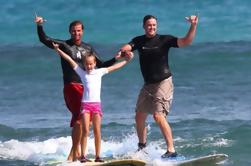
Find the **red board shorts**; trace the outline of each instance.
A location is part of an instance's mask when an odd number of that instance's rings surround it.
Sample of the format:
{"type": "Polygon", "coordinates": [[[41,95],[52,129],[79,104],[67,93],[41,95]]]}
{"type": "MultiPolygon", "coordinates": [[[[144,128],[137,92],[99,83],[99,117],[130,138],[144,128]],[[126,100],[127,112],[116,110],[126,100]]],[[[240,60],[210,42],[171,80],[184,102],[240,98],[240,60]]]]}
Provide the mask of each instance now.
{"type": "Polygon", "coordinates": [[[81,102],[83,93],[83,85],[79,83],[69,83],[64,85],[64,91],[63,89],[64,95],[64,97],[66,105],[68,109],[72,114],[71,123],[70,122],[70,127],[73,127],[77,121],[78,121],[82,118],[81,117],[80,113],[81,114],[80,110],[81,106],[81,102]]]}

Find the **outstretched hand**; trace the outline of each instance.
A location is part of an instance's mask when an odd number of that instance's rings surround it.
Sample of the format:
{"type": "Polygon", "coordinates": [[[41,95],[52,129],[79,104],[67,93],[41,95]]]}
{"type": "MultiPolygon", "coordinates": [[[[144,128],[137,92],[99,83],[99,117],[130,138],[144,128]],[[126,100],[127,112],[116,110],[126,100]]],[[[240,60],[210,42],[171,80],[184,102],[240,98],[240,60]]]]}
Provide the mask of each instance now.
{"type": "Polygon", "coordinates": [[[134,55],[133,52],[129,51],[119,51],[116,56],[115,56],[117,60],[124,59],[128,61],[132,59],[134,55]]]}
{"type": "Polygon", "coordinates": [[[187,21],[191,23],[193,25],[197,25],[198,21],[198,16],[194,15],[192,15],[188,17],[185,17],[187,21]]]}
{"type": "Polygon", "coordinates": [[[52,42],[52,44],[55,50],[57,50],[59,48],[59,44],[52,42]]]}
{"type": "Polygon", "coordinates": [[[44,24],[42,23],[46,21],[43,17],[39,16],[38,16],[35,14],[35,18],[34,22],[37,24],[44,24]]]}
{"type": "Polygon", "coordinates": [[[123,59],[121,51],[119,51],[115,56],[116,61],[117,60],[119,60],[123,59]]]}
{"type": "Polygon", "coordinates": [[[125,57],[124,58],[128,61],[129,61],[134,57],[134,53],[130,51],[127,51],[125,57]]]}

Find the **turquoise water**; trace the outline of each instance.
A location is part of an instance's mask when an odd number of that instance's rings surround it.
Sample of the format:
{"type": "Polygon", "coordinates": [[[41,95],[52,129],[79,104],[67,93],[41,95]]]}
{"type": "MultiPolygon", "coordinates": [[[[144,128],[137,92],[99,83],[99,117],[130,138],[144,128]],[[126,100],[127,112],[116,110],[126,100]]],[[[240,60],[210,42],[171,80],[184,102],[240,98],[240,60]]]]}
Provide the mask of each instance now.
{"type": "MultiPolygon", "coordinates": [[[[45,29],[49,36],[66,40],[69,36],[68,31],[68,23],[74,19],[81,19],[85,24],[85,31],[84,40],[94,46],[103,59],[110,59],[123,43],[127,42],[133,37],[143,33],[142,24],[142,17],[149,13],[156,15],[159,21],[159,34],[172,34],[179,37],[185,35],[189,26],[184,17],[190,14],[199,13],[200,20],[196,37],[193,44],[189,47],[170,50],[170,62],[175,88],[174,101],[171,113],[168,118],[173,130],[176,150],[181,154],[189,158],[215,153],[224,153],[229,155],[229,160],[223,163],[224,166],[246,166],[251,164],[250,155],[251,119],[250,106],[251,94],[251,80],[250,71],[251,61],[250,34],[251,14],[249,8],[251,2],[244,0],[240,2],[232,0],[224,1],[186,1],[182,0],[170,1],[128,1],[124,0],[112,1],[66,1],[42,1],[34,2],[30,0],[24,1],[8,1],[1,5],[0,34],[1,38],[0,55],[0,165],[47,165],[53,161],[58,160],[64,163],[71,146],[70,129],[69,125],[70,115],[66,109],[62,94],[63,83],[59,58],[55,53],[42,45],[38,40],[35,24],[33,22],[35,12],[46,18],[45,29]]],[[[135,156],[137,137],[135,131],[134,112],[135,104],[139,90],[143,82],[139,68],[137,54],[132,62],[120,70],[104,77],[102,91],[104,114],[102,129],[102,156],[115,158],[135,156]]],[[[163,153],[165,145],[161,133],[151,117],[148,121],[149,132],[148,139],[148,151],[150,151],[150,159],[154,159],[163,153]]],[[[90,135],[89,154],[94,155],[93,134],[90,135]]],[[[138,156],[146,160],[143,156],[138,156]]]]}
{"type": "Polygon", "coordinates": [[[200,20],[197,37],[194,43],[203,42],[217,42],[221,41],[225,42],[234,41],[249,41],[251,32],[250,28],[251,12],[249,8],[251,2],[247,0],[238,1],[234,0],[224,0],[196,1],[172,0],[168,1],[164,0],[152,0],[146,1],[142,0],[134,1],[125,0],[109,1],[87,0],[83,1],[77,0],[72,0],[71,2],[60,0],[55,2],[47,0],[39,1],[33,1],[29,0],[21,1],[16,1],[12,0],[2,4],[0,12],[1,16],[0,22],[1,24],[1,43],[6,44],[16,43],[23,44],[37,44],[37,37],[34,29],[35,27],[33,21],[35,13],[44,16],[47,21],[45,26],[49,35],[61,38],[68,38],[68,23],[75,19],[80,19],[86,24],[86,29],[85,40],[90,42],[99,43],[123,43],[128,41],[131,37],[142,33],[142,19],[144,15],[149,14],[157,15],[159,22],[159,33],[170,33],[177,36],[184,36],[189,25],[185,21],[184,17],[193,14],[199,14],[200,20]]]}

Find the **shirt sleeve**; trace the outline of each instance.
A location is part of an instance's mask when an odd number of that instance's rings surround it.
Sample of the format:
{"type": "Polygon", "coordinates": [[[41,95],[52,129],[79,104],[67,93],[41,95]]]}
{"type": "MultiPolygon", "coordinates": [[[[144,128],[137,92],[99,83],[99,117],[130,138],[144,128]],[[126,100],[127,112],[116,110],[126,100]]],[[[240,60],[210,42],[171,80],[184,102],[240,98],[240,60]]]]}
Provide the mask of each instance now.
{"type": "Polygon", "coordinates": [[[178,38],[174,36],[170,35],[166,35],[166,42],[168,43],[165,43],[171,47],[179,48],[178,47],[178,38]]]}
{"type": "Polygon", "coordinates": [[[78,65],[77,66],[73,68],[76,73],[80,76],[82,72],[83,74],[84,70],[78,65]]]}
{"type": "Polygon", "coordinates": [[[101,72],[103,76],[104,75],[108,73],[108,69],[106,68],[101,68],[101,72]]]}
{"type": "Polygon", "coordinates": [[[133,38],[128,44],[132,47],[132,51],[136,50],[137,48],[136,47],[136,42],[137,44],[136,40],[137,42],[136,38],[133,38]]]}
{"type": "Polygon", "coordinates": [[[37,32],[40,42],[41,42],[48,47],[52,49],[54,49],[52,42],[54,42],[60,44],[60,45],[64,43],[63,42],[62,40],[54,39],[46,35],[46,34],[43,29],[43,26],[41,25],[37,25],[37,32]]]}

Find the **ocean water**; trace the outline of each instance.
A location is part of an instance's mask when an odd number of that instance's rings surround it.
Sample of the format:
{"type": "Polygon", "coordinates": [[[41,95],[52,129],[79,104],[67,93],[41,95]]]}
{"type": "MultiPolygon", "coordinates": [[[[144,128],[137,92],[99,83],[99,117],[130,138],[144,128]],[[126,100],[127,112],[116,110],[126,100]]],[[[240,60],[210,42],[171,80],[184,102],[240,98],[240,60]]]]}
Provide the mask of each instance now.
{"type": "MultiPolygon", "coordinates": [[[[81,19],[85,25],[84,41],[92,44],[104,60],[109,59],[115,54],[122,44],[127,42],[134,36],[143,34],[142,19],[145,14],[152,14],[158,17],[160,34],[170,34],[180,37],[185,35],[190,26],[183,17],[193,14],[199,14],[200,19],[196,36],[192,45],[185,48],[171,49],[170,54],[170,66],[172,71],[175,88],[174,99],[171,112],[168,119],[172,127],[176,150],[187,158],[192,158],[215,153],[223,153],[229,156],[228,160],[222,163],[223,166],[247,166],[251,164],[250,156],[251,119],[251,76],[250,72],[251,60],[251,12],[249,8],[251,2],[247,0],[238,1],[234,0],[186,1],[182,0],[170,1],[163,0],[135,1],[124,0],[112,1],[84,0],[60,1],[33,1],[29,0],[17,1],[12,0],[1,3],[0,36],[0,141],[0,166],[15,166],[24,165],[28,166],[41,165],[80,165],[80,162],[70,163],[65,162],[71,146],[70,114],[64,104],[62,89],[63,85],[61,68],[59,59],[55,52],[43,46],[38,40],[36,32],[36,27],[33,21],[35,13],[44,16],[47,21],[44,26],[45,30],[49,36],[61,39],[69,39],[68,24],[75,19],[81,19]]],[[[137,96],[143,82],[139,67],[137,54],[134,59],[122,69],[103,77],[102,97],[104,116],[102,122],[102,145],[101,156],[109,158],[120,158],[135,157],[146,160],[153,160],[159,157],[165,150],[164,140],[157,126],[150,116],[148,120],[148,157],[135,154],[138,142],[135,130],[134,111],[137,96]]],[[[91,157],[94,153],[93,134],[91,133],[89,140],[88,151],[91,157]]]]}

